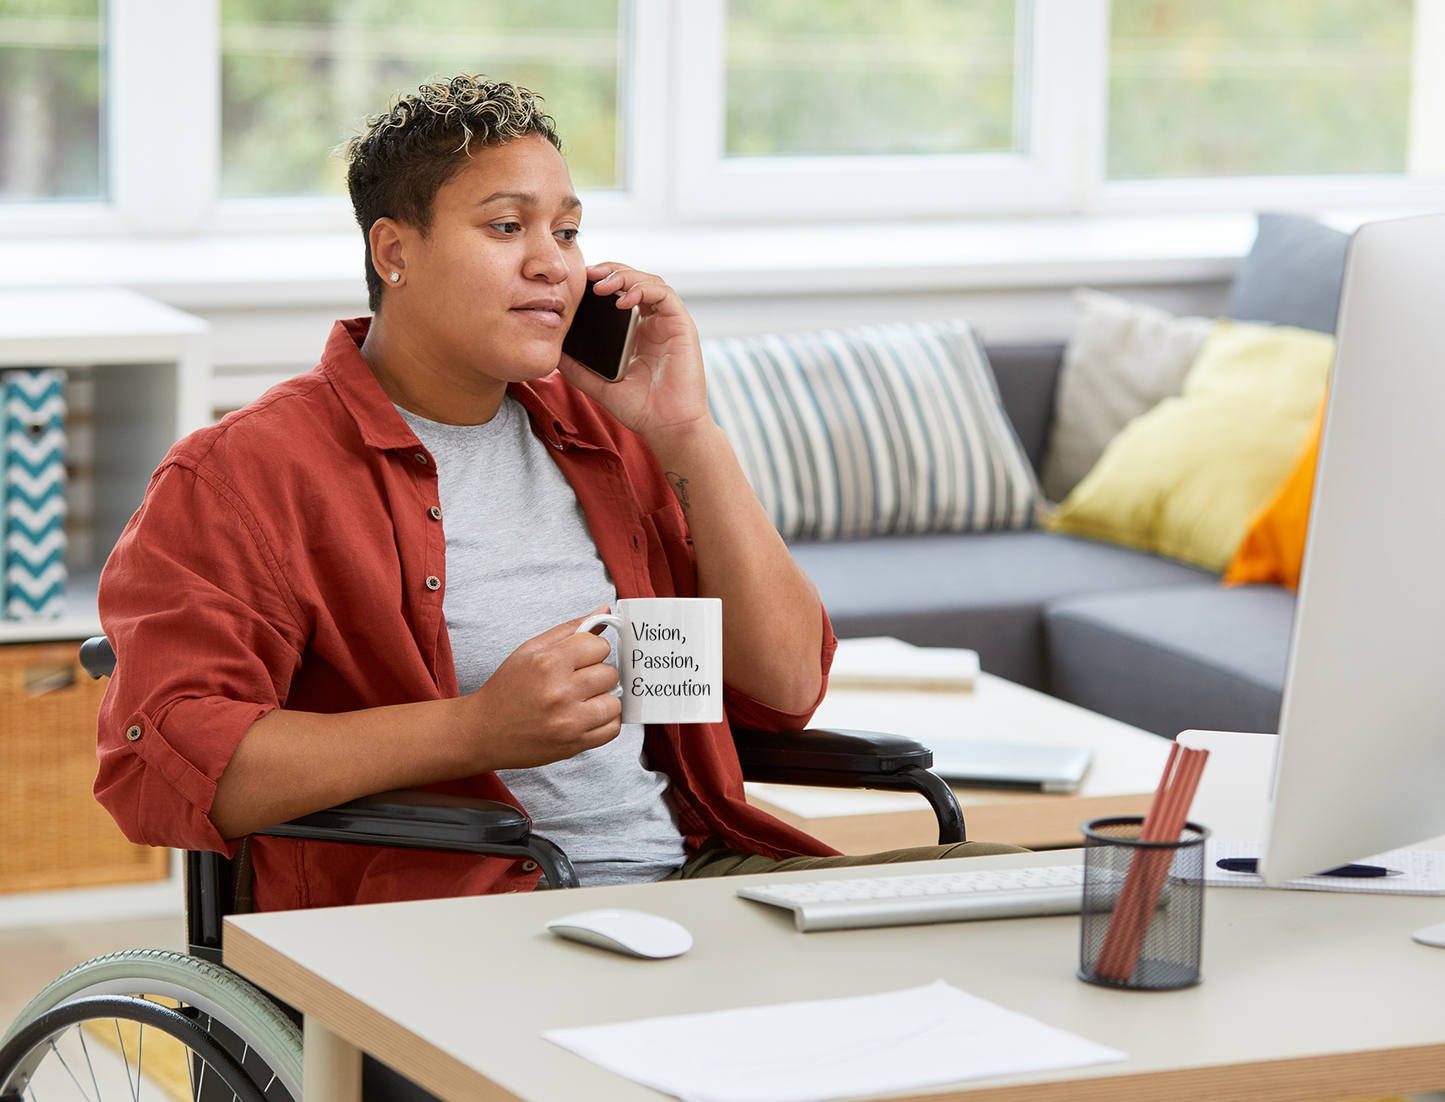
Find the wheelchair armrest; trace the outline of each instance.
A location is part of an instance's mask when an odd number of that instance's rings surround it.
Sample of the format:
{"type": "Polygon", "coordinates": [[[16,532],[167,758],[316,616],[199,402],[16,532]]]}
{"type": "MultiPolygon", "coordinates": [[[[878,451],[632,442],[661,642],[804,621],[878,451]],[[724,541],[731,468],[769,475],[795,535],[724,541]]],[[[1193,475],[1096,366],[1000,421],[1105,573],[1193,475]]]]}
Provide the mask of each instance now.
{"type": "Polygon", "coordinates": [[[895,773],[911,767],[926,768],[932,765],[933,752],[915,740],[894,734],[841,729],[816,729],[777,733],[733,728],[733,736],[745,778],[763,780],[753,773],[785,771],[798,777],[793,783],[837,786],[836,781],[800,779],[807,773],[817,773],[835,777],[895,773]]]}
{"type": "Polygon", "coordinates": [[[87,639],[82,643],[79,656],[82,666],[94,680],[113,673],[116,662],[116,655],[107,637],[99,636],[87,639]]]}
{"type": "Polygon", "coordinates": [[[410,790],[399,790],[365,797],[283,823],[257,833],[267,835],[322,841],[355,842],[365,835],[369,844],[388,844],[409,848],[438,848],[438,843],[450,844],[443,848],[522,843],[529,836],[531,823],[524,813],[505,803],[445,794],[410,790]],[[374,838],[387,838],[389,843],[375,842],[374,838]]]}
{"type": "MultiPolygon", "coordinates": [[[[396,848],[445,851],[534,860],[553,888],[578,888],[579,880],[567,856],[548,839],[530,833],[531,820],[519,810],[501,802],[414,790],[398,790],[369,796],[254,832],[259,835],[325,842],[396,848]]],[[[189,851],[186,856],[187,930],[191,953],[221,963],[221,916],[233,912],[232,878],[223,855],[208,851],[189,851]]]]}
{"type": "Polygon", "coordinates": [[[907,790],[922,794],[933,809],[939,825],[939,845],[965,841],[966,835],[962,812],[952,791],[943,780],[928,770],[933,762],[932,751],[916,741],[899,735],[843,729],[810,729],[798,732],[773,733],[735,728],[732,733],[745,780],[769,783],[829,787],[907,790]]]}
{"type": "Polygon", "coordinates": [[[437,850],[506,857],[532,857],[541,867],[552,888],[578,887],[576,874],[564,853],[548,840],[531,832],[531,821],[524,813],[509,805],[495,801],[415,790],[398,790],[362,798],[255,832],[261,835],[318,841],[412,849],[437,850]]]}

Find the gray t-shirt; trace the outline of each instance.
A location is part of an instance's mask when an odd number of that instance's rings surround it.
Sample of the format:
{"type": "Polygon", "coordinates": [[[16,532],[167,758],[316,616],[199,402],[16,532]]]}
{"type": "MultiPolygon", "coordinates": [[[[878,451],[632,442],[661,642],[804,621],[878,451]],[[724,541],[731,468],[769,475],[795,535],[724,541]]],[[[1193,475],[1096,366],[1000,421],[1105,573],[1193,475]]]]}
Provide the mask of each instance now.
{"type": "MultiPolygon", "coordinates": [[[[462,694],[480,688],[519,645],[556,625],[616,602],[616,589],[597,551],[576,495],[542,442],[532,432],[526,410],[508,396],[493,419],[483,425],[457,426],[433,422],[397,408],[435,459],[446,540],[447,584],[443,606],[462,694]]],[[[611,742],[570,759],[531,769],[505,770],[498,774],[532,819],[535,832],[552,840],[568,854],[584,886],[658,880],[683,863],[685,854],[665,775],[650,769],[643,748],[643,727],[631,723],[611,742]]]]}

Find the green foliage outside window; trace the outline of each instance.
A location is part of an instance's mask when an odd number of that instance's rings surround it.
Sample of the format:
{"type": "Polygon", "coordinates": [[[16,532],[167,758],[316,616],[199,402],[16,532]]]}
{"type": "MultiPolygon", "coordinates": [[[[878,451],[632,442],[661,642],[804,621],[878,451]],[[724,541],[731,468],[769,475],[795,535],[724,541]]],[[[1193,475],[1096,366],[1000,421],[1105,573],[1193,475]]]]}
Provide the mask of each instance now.
{"type": "Polygon", "coordinates": [[[99,0],[0,0],[0,200],[30,200],[40,198],[97,198],[103,194],[102,135],[104,13],[99,0]]]}
{"type": "Polygon", "coordinates": [[[228,195],[295,194],[344,191],[344,165],[328,153],[355,133],[364,115],[382,112],[393,98],[432,78],[467,71],[513,80],[541,94],[557,124],[577,187],[619,187],[617,101],[620,63],[619,4],[613,0],[222,0],[222,191],[228,195]]]}
{"type": "Polygon", "coordinates": [[[1113,0],[1110,66],[1108,176],[1115,178],[1394,172],[1405,171],[1411,59],[1412,3],[1406,0],[1113,0]]]}
{"type": "Polygon", "coordinates": [[[731,0],[728,7],[727,154],[737,156],[789,154],[938,154],[1015,149],[1023,144],[1015,126],[1017,0],[889,0],[731,0]]]}
{"type": "MultiPolygon", "coordinates": [[[[329,153],[395,96],[434,76],[470,70],[515,80],[542,94],[558,124],[578,187],[621,187],[618,96],[626,66],[619,0],[222,0],[222,188],[227,195],[303,194],[344,191],[342,164],[329,153]]],[[[1406,168],[1413,3],[1409,0],[1112,0],[1107,173],[1111,178],[1400,172],[1406,168]]],[[[725,148],[733,156],[832,154],[944,154],[1028,148],[1015,108],[1028,77],[1017,61],[1026,51],[1028,0],[729,0],[725,148]]],[[[0,0],[0,201],[104,196],[105,0],[0,0]]]]}

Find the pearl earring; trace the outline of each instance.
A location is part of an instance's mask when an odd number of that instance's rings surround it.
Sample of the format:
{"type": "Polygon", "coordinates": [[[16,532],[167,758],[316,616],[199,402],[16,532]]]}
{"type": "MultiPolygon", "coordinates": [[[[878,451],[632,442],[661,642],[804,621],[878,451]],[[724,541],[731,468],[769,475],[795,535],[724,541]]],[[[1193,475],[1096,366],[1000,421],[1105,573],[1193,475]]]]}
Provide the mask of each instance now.
{"type": "Polygon", "coordinates": [[[392,272],[389,277],[391,282],[395,283],[399,281],[401,275],[397,272],[392,272]]]}

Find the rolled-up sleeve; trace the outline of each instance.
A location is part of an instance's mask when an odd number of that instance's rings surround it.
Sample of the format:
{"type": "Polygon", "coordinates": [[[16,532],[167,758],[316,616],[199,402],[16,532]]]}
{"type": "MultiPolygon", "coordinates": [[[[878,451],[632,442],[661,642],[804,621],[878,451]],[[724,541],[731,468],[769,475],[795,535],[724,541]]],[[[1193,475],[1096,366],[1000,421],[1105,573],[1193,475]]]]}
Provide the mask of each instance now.
{"type": "Polygon", "coordinates": [[[819,661],[822,678],[819,694],[811,706],[802,712],[792,713],[783,711],[761,702],[726,684],[723,691],[725,711],[730,725],[735,728],[777,732],[804,730],[826,694],[829,674],[837,643],[825,608],[822,612],[822,644],[819,661]]]}
{"type": "Polygon", "coordinates": [[[99,764],[95,793],[129,839],[141,845],[232,851],[208,818],[218,781],[241,739],[258,718],[283,705],[309,636],[298,603],[286,585],[270,539],[235,488],[190,464],[170,460],[154,476],[144,503],[126,529],[107,562],[100,584],[100,618],[118,659],[99,712],[97,737],[99,764]]]}

